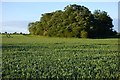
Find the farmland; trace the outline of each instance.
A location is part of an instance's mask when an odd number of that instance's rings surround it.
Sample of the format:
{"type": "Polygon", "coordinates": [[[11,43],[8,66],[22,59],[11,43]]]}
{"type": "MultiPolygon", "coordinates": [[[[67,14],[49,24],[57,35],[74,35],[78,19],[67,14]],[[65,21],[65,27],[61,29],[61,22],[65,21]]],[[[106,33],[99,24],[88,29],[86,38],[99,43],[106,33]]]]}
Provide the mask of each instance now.
{"type": "Polygon", "coordinates": [[[94,80],[99,79],[119,79],[120,76],[119,63],[118,39],[113,38],[109,39],[90,39],[70,38],[57,38],[51,37],[36,36],[26,35],[28,36],[20,35],[10,35],[13,37],[9,38],[7,38],[4,34],[2,37],[2,78],[5,79],[23,78],[32,79],[44,79],[42,78],[49,79],[53,78],[62,79],[70,79],[74,80],[81,79],[90,79],[94,80]]]}

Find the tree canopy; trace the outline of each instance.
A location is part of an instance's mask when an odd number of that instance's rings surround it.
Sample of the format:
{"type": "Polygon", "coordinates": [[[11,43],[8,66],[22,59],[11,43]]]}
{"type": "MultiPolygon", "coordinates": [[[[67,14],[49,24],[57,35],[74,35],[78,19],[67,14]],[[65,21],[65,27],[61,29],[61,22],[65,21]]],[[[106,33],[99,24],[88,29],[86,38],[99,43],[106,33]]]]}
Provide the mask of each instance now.
{"type": "Polygon", "coordinates": [[[39,21],[29,23],[28,27],[30,34],[37,35],[48,36],[65,37],[69,37],[88,38],[86,37],[90,38],[107,37],[112,36],[116,34],[116,31],[113,30],[112,18],[106,13],[108,12],[97,10],[96,9],[92,15],[91,11],[88,8],[80,5],[72,4],[74,5],[69,5],[65,7],[63,11],[62,10],[58,10],[54,12],[42,14],[42,16],[39,21]]]}

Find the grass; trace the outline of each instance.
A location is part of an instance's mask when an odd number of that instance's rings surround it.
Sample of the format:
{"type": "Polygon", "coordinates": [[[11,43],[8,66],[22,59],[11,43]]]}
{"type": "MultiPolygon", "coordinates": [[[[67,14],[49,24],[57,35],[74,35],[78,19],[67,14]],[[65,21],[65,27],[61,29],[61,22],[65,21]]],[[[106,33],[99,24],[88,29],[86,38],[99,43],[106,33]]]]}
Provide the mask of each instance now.
{"type": "Polygon", "coordinates": [[[44,78],[49,79],[53,78],[62,79],[74,79],[72,80],[80,79],[84,79],[86,78],[94,80],[99,79],[119,79],[120,75],[119,70],[119,59],[118,40],[117,38],[105,39],[90,39],[70,38],[59,38],[38,36],[26,35],[28,36],[18,35],[12,35],[12,38],[7,38],[4,34],[2,37],[2,75],[3,79],[10,78],[23,78],[32,79],[30,78],[38,79],[42,79],[44,78]]]}

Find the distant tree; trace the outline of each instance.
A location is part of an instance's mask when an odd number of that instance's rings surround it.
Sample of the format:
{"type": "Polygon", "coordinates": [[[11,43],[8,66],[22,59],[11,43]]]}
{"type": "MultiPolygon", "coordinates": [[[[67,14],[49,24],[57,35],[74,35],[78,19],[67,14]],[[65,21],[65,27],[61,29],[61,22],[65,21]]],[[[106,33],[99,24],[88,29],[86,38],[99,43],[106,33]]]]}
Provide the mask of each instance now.
{"type": "Polygon", "coordinates": [[[7,34],[7,32],[4,33],[7,34]]]}
{"type": "Polygon", "coordinates": [[[3,33],[7,36],[6,37],[10,38],[11,37],[10,33],[7,32],[3,33]]]}
{"type": "Polygon", "coordinates": [[[29,22],[28,27],[30,34],[35,34],[36,28],[35,23],[33,22],[31,23],[30,24],[29,22]]]}
{"type": "Polygon", "coordinates": [[[8,37],[8,33],[6,31],[5,33],[6,37],[8,37]]]}
{"type": "Polygon", "coordinates": [[[21,31],[20,34],[23,34],[21,31]]]}
{"type": "Polygon", "coordinates": [[[58,10],[54,12],[42,14],[40,21],[32,22],[28,24],[28,27],[30,34],[35,35],[51,36],[64,37],[75,37],[90,38],[103,37],[107,37],[112,36],[116,34],[113,30],[112,18],[106,13],[108,12],[97,10],[95,10],[93,14],[89,10],[88,8],[80,5],[72,4],[74,5],[69,5],[64,8],[64,11],[58,10]]]}
{"type": "Polygon", "coordinates": [[[95,33],[94,37],[107,37],[115,35],[117,33],[114,33],[113,29],[112,18],[106,13],[108,12],[97,10],[95,10],[93,15],[94,15],[95,22],[94,23],[94,35],[95,33]]]}
{"type": "Polygon", "coordinates": [[[16,32],[12,33],[15,34],[19,34],[16,32]]]}

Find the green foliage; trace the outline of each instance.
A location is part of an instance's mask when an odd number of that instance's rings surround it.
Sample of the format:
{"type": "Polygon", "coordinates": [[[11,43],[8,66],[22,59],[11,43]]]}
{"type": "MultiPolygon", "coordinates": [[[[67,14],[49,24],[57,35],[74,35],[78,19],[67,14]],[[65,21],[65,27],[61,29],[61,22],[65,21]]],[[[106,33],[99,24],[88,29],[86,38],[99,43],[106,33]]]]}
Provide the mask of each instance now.
{"type": "Polygon", "coordinates": [[[113,27],[112,20],[109,16],[108,14],[107,16],[107,12],[103,11],[102,12],[99,10],[95,10],[94,12],[95,24],[95,28],[94,28],[96,31],[96,35],[94,36],[99,37],[107,37],[115,35],[116,33],[115,34],[112,28],[113,27]]]}
{"type": "Polygon", "coordinates": [[[2,36],[3,40],[2,47],[2,78],[3,80],[14,79],[36,79],[41,80],[45,79],[49,80],[54,79],[66,79],[70,80],[87,79],[85,78],[94,80],[99,79],[109,79],[118,80],[120,76],[119,65],[119,56],[118,43],[118,39],[88,39],[68,38],[55,38],[36,36],[30,36],[14,35],[13,38],[7,38],[6,36],[2,36]]]}
{"type": "Polygon", "coordinates": [[[87,38],[88,37],[88,33],[84,30],[82,31],[81,32],[81,38],[87,38]]]}
{"type": "Polygon", "coordinates": [[[108,12],[102,11],[102,12],[99,10],[94,10],[96,11],[92,14],[87,7],[82,6],[74,4],[73,5],[69,5],[64,8],[64,11],[58,10],[54,12],[42,14],[42,16],[40,20],[40,21],[33,22],[28,25],[29,26],[29,30],[30,34],[37,35],[49,36],[66,37],[78,37],[78,38],[82,36],[83,38],[83,34],[80,36],[81,31],[86,31],[87,35],[85,36],[90,38],[103,37],[109,37],[115,35],[115,34],[112,28],[113,28],[112,21],[112,20],[107,13],[108,12]]]}

